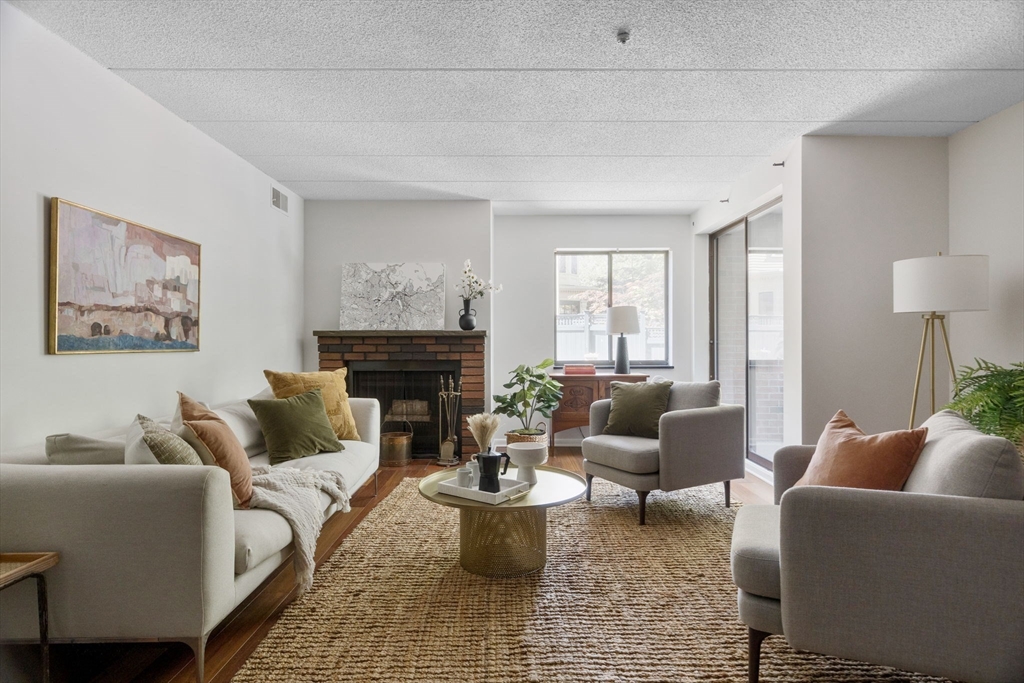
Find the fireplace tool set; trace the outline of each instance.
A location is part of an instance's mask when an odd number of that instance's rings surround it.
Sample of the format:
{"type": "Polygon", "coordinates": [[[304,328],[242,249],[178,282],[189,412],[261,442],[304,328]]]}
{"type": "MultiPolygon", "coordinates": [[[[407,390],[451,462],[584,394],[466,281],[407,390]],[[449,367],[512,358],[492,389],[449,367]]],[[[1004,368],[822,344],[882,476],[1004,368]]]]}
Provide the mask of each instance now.
{"type": "Polygon", "coordinates": [[[442,375],[440,383],[439,401],[440,405],[439,416],[439,446],[440,456],[437,463],[444,466],[452,466],[458,464],[460,460],[455,452],[457,448],[461,414],[460,407],[462,388],[462,378],[456,387],[453,377],[449,375],[446,390],[445,379],[442,375]]]}

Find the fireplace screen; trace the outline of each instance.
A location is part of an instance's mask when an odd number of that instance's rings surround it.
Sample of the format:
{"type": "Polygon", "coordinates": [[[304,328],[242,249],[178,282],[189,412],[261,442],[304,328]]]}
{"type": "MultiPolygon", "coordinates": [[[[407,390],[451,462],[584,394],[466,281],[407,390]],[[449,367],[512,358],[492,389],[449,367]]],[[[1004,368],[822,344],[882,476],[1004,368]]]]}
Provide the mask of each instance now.
{"type": "Polygon", "coordinates": [[[439,457],[439,442],[441,435],[439,428],[440,404],[438,389],[443,382],[447,386],[449,379],[458,385],[460,363],[437,361],[378,361],[374,362],[354,362],[350,364],[349,394],[355,397],[375,398],[379,401],[382,413],[382,426],[384,431],[408,431],[410,424],[413,435],[412,449],[413,457],[434,458],[439,457]]]}

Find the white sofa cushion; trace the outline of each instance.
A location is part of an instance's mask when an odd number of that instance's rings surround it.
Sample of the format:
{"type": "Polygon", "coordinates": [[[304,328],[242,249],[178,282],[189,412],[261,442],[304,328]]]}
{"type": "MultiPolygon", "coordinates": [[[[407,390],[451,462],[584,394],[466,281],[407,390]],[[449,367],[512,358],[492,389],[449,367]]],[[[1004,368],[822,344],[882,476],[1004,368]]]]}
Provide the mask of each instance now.
{"type": "MultiPolygon", "coordinates": [[[[214,412],[227,423],[250,458],[266,450],[266,446],[263,434],[255,414],[245,398],[243,399],[214,408],[214,412]]],[[[264,390],[252,397],[252,399],[261,400],[274,398],[272,391],[269,386],[264,390]]]]}
{"type": "MultiPolygon", "coordinates": [[[[235,510],[235,573],[241,574],[253,569],[265,560],[286,547],[292,542],[292,533],[289,523],[280,515],[268,509],[235,510]]],[[[344,440],[345,451],[317,454],[278,464],[278,468],[311,469],[340,472],[351,495],[355,493],[355,487],[361,484],[377,466],[378,450],[374,445],[359,441],[344,440]]],[[[320,492],[321,508],[326,519],[336,511],[333,502],[327,494],[320,492]]],[[[269,465],[269,455],[264,451],[250,458],[250,464],[254,467],[269,465]]]]}
{"type": "Polygon", "coordinates": [[[121,429],[121,433],[104,438],[74,434],[58,434],[47,436],[45,440],[45,453],[50,464],[61,465],[119,464],[125,463],[125,454],[126,442],[125,435],[121,429]]]}

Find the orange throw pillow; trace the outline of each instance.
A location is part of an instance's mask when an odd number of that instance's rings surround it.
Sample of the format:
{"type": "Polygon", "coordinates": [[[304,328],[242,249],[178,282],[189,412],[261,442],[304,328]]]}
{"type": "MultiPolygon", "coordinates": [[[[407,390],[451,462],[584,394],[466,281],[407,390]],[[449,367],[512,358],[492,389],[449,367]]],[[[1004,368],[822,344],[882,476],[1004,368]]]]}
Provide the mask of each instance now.
{"type": "Polygon", "coordinates": [[[923,449],[928,428],[887,432],[875,435],[866,435],[841,409],[829,422],[818,441],[815,451],[805,473],[794,485],[814,485],[883,490],[901,490],[923,449]]]}
{"type": "Polygon", "coordinates": [[[252,496],[252,472],[246,452],[228,424],[213,411],[203,406],[193,399],[179,392],[179,404],[183,426],[179,435],[195,448],[204,463],[214,464],[226,470],[229,474],[233,496],[237,505],[242,508],[247,508],[252,496]]]}
{"type": "Polygon", "coordinates": [[[358,441],[360,439],[350,405],[346,385],[347,368],[342,368],[335,371],[326,371],[299,373],[279,372],[264,370],[265,375],[277,399],[287,399],[303,394],[313,389],[320,389],[328,418],[338,439],[358,441]]]}

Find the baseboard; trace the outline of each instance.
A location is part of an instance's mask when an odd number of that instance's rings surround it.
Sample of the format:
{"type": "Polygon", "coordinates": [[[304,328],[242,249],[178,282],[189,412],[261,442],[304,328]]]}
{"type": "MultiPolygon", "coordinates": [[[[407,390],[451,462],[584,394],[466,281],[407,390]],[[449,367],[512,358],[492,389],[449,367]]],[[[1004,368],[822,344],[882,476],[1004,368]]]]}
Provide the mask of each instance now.
{"type": "Polygon", "coordinates": [[[751,475],[769,484],[773,484],[773,473],[765,468],[755,463],[748,459],[746,462],[746,472],[751,475]]]}

